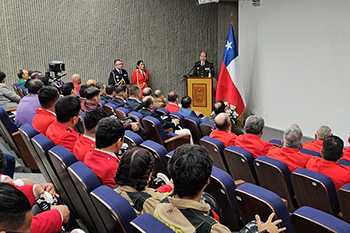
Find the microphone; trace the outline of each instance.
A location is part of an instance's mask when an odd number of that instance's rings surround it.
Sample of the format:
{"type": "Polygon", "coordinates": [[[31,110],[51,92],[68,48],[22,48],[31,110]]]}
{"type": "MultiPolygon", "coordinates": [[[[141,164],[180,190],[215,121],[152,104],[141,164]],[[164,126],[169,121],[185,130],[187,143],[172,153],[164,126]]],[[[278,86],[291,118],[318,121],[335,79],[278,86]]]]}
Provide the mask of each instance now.
{"type": "Polygon", "coordinates": [[[187,74],[183,76],[183,78],[181,82],[182,84],[186,79],[188,76],[189,78],[189,74],[193,71],[194,67],[194,65],[187,74]]]}

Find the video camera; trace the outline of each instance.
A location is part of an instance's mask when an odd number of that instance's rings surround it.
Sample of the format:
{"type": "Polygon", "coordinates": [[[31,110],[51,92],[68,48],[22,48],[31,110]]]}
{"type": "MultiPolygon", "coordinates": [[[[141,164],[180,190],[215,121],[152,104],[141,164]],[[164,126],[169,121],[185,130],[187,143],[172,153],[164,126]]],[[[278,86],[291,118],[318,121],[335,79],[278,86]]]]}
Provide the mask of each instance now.
{"type": "Polygon", "coordinates": [[[49,79],[49,83],[52,85],[57,86],[55,87],[60,88],[63,84],[63,82],[59,79],[66,75],[66,73],[59,75],[57,74],[65,71],[65,63],[64,63],[61,61],[53,61],[49,63],[49,71],[45,72],[45,76],[49,79]],[[54,76],[51,75],[51,72],[55,73],[54,74],[54,76]]]}

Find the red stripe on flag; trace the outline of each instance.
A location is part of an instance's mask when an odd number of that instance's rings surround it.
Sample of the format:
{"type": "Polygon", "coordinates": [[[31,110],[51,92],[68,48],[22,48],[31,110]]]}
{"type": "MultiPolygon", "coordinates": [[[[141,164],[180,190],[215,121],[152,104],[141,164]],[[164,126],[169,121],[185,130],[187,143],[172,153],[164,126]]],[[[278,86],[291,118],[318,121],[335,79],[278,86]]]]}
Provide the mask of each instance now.
{"type": "Polygon", "coordinates": [[[226,100],[231,104],[236,106],[236,112],[240,115],[243,113],[245,108],[244,103],[240,94],[237,88],[234,84],[228,71],[226,66],[225,65],[223,61],[222,64],[220,71],[219,77],[220,77],[217,84],[216,93],[216,97],[217,101],[222,100],[226,100]]]}

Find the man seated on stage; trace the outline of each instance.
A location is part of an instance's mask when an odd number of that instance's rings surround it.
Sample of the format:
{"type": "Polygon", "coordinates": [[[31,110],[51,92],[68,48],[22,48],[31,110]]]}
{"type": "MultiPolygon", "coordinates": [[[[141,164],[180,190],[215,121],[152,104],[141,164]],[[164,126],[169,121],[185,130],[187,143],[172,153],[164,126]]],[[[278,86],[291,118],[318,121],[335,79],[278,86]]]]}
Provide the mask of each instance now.
{"type": "MultiPolygon", "coordinates": [[[[209,117],[209,121],[214,122],[215,122],[215,118],[218,114],[223,113],[225,113],[225,105],[223,101],[219,101],[215,103],[214,102],[213,108],[213,112],[209,117]]],[[[239,135],[243,134],[242,130],[240,130],[237,126],[234,121],[231,121],[231,132],[236,133],[234,134],[239,135]]]]}
{"type": "Polygon", "coordinates": [[[200,61],[196,62],[193,69],[193,74],[202,77],[214,77],[215,75],[214,68],[213,64],[207,61],[207,53],[203,51],[200,54],[200,61]]]}
{"type": "Polygon", "coordinates": [[[306,165],[306,169],[321,173],[329,177],[333,182],[337,191],[340,188],[345,184],[350,183],[350,169],[348,166],[344,166],[338,163],[342,156],[343,152],[343,148],[344,144],[342,139],[337,136],[330,136],[323,141],[322,158],[317,157],[315,156],[309,159],[306,165]]]}
{"type": "Polygon", "coordinates": [[[39,133],[46,135],[47,128],[53,123],[56,121],[55,106],[56,101],[60,98],[59,97],[58,91],[55,87],[51,86],[45,86],[38,92],[38,96],[41,108],[37,108],[36,110],[36,114],[33,120],[32,125],[39,133]]]}
{"type": "Polygon", "coordinates": [[[25,124],[32,124],[32,122],[36,114],[36,108],[40,108],[40,104],[37,93],[44,85],[39,79],[35,79],[33,80],[28,80],[27,82],[28,90],[29,94],[23,97],[19,103],[16,112],[15,122],[18,127],[20,127],[25,124]]]}
{"type": "Polygon", "coordinates": [[[201,122],[205,120],[208,120],[208,117],[204,117],[202,113],[196,112],[195,113],[192,109],[191,111],[192,104],[192,100],[191,97],[187,96],[184,96],[181,101],[182,108],[181,108],[177,111],[185,117],[186,117],[190,116],[198,118],[201,122]],[[198,113],[198,117],[197,115],[198,113]]]}
{"type": "Polygon", "coordinates": [[[154,93],[154,97],[155,107],[158,108],[165,108],[166,104],[166,100],[162,91],[160,90],[156,90],[154,93]]]}
{"type": "Polygon", "coordinates": [[[142,102],[140,101],[141,97],[141,91],[138,85],[133,85],[129,87],[129,98],[126,100],[125,107],[127,109],[131,112],[132,111],[139,111],[142,107],[142,102]]]}
{"type": "Polygon", "coordinates": [[[270,148],[274,146],[272,144],[261,139],[261,138],[263,134],[264,125],[264,121],[262,117],[257,115],[250,115],[246,120],[244,129],[246,133],[245,135],[240,135],[236,138],[235,142],[236,146],[240,147],[247,150],[253,154],[254,158],[256,158],[260,156],[261,155],[266,155],[270,148]]]}
{"type": "Polygon", "coordinates": [[[169,102],[168,105],[164,108],[167,109],[170,113],[175,112],[179,112],[177,111],[181,108],[178,105],[178,93],[175,91],[170,91],[168,95],[168,100],[169,102]]]}
{"type": "Polygon", "coordinates": [[[57,101],[55,105],[56,121],[47,128],[46,135],[55,145],[61,145],[65,147],[72,152],[76,141],[78,140],[80,136],[73,128],[79,120],[79,113],[81,108],[79,99],[77,97],[68,96],[61,98],[57,101]]]}
{"type": "Polygon", "coordinates": [[[32,206],[34,205],[37,198],[45,191],[49,192],[52,196],[56,196],[52,184],[44,184],[32,185],[16,186],[6,183],[0,183],[0,232],[30,232],[34,233],[55,232],[61,232],[62,228],[62,224],[68,223],[70,213],[68,207],[64,205],[56,205],[51,206],[51,209],[38,214],[33,217],[31,210],[32,206]]]}
{"type": "Polygon", "coordinates": [[[84,161],[84,158],[87,152],[91,151],[96,147],[95,140],[95,129],[97,124],[99,120],[108,116],[107,112],[101,107],[96,107],[86,111],[84,115],[84,133],[76,142],[74,146],[73,153],[79,161],[84,161]]]}
{"type": "Polygon", "coordinates": [[[333,135],[332,132],[332,130],[327,126],[323,126],[320,126],[316,132],[315,137],[315,141],[311,141],[304,143],[303,148],[321,153],[322,148],[324,139],[328,138],[328,137],[333,135]]]}
{"type": "MultiPolygon", "coordinates": [[[[139,111],[144,117],[149,116],[151,116],[157,119],[161,124],[164,130],[166,130],[170,128],[172,128],[176,131],[174,133],[179,135],[186,134],[191,134],[190,130],[184,128],[177,130],[175,130],[176,126],[179,124],[179,120],[177,119],[172,119],[172,121],[163,120],[157,113],[153,111],[154,107],[154,99],[152,96],[148,96],[144,98],[143,97],[142,104],[143,108],[139,111]]],[[[191,143],[193,143],[192,136],[191,137],[191,143]]]]}
{"type": "Polygon", "coordinates": [[[72,78],[72,82],[77,93],[78,95],[79,93],[79,87],[80,89],[79,85],[80,85],[82,80],[80,75],[78,74],[73,74],[71,78],[72,78]]]}
{"type": "Polygon", "coordinates": [[[114,188],[116,184],[114,178],[119,165],[119,159],[116,154],[117,154],[122,146],[125,131],[122,122],[118,119],[114,117],[108,117],[100,120],[96,127],[95,139],[96,137],[96,148],[89,152],[85,155],[84,162],[99,178],[102,184],[114,188]]]}
{"type": "Polygon", "coordinates": [[[237,137],[237,135],[236,135],[230,131],[231,129],[231,123],[229,118],[226,113],[221,113],[215,117],[215,123],[216,129],[211,132],[209,136],[216,139],[220,141],[227,147],[231,145],[235,145],[235,141],[237,137]]]}
{"type": "Polygon", "coordinates": [[[267,156],[281,161],[285,163],[288,167],[291,173],[298,168],[305,168],[305,166],[308,161],[312,156],[299,151],[302,147],[302,139],[303,135],[301,130],[298,125],[293,125],[285,131],[283,135],[282,148],[278,147],[272,147],[267,154],[267,156]]]}
{"type": "Polygon", "coordinates": [[[173,179],[174,187],[173,193],[172,193],[157,205],[154,214],[155,217],[175,231],[182,232],[231,232],[228,228],[217,222],[214,218],[210,216],[210,206],[204,202],[201,198],[202,193],[209,183],[212,169],[213,161],[206,149],[203,146],[186,144],[177,148],[168,163],[168,169],[170,177],[173,179]],[[196,224],[199,220],[202,224],[196,224]]]}
{"type": "Polygon", "coordinates": [[[63,84],[61,90],[63,96],[77,96],[78,94],[75,88],[73,83],[71,82],[67,82],[63,84]]]}

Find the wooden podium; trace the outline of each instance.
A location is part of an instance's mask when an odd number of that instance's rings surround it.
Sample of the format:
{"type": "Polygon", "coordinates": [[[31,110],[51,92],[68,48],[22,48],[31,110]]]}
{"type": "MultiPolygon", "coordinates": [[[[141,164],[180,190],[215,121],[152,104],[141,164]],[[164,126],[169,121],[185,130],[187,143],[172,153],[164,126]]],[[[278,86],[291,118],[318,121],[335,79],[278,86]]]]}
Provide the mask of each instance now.
{"type": "Polygon", "coordinates": [[[207,77],[187,77],[186,81],[187,85],[187,95],[191,97],[192,99],[192,110],[202,112],[204,116],[210,116],[211,112],[212,112],[213,98],[213,78],[207,77]]]}

